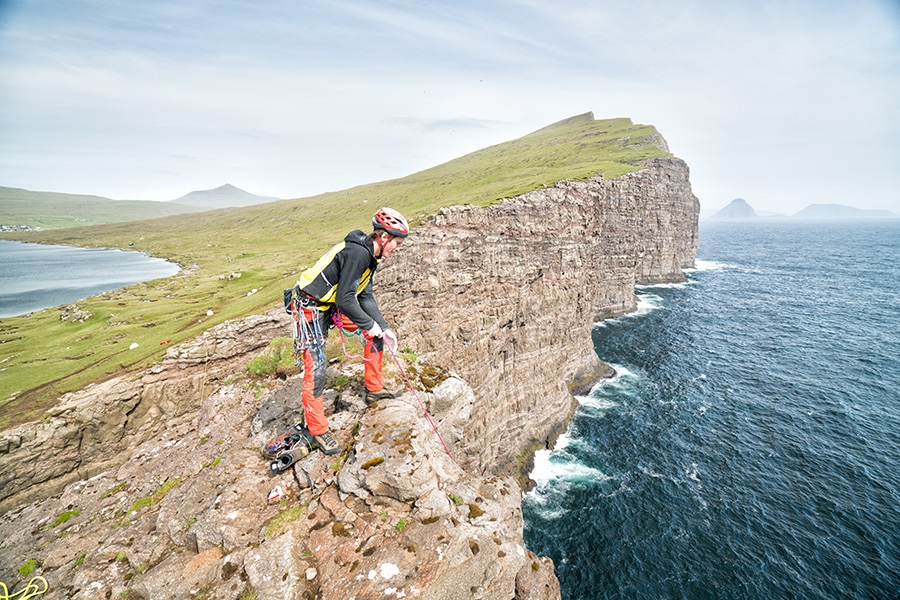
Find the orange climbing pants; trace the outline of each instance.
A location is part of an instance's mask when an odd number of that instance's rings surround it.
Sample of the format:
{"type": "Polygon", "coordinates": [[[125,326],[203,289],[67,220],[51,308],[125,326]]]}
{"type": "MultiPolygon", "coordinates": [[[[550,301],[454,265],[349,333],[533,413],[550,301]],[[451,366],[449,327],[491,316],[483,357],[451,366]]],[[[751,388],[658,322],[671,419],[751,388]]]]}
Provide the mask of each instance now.
{"type": "MultiPolygon", "coordinates": [[[[322,337],[320,348],[306,348],[303,353],[304,375],[302,390],[302,401],[307,428],[312,436],[316,436],[326,432],[329,427],[324,408],[324,393],[327,362],[324,348],[329,328],[334,326],[331,315],[332,311],[303,308],[303,314],[308,322],[318,318],[322,337]]],[[[381,391],[384,387],[382,367],[383,351],[383,338],[373,338],[362,332],[365,340],[364,353],[364,380],[366,389],[371,392],[381,391]]],[[[342,313],[341,318],[343,330],[349,333],[355,333],[359,327],[342,313]]]]}

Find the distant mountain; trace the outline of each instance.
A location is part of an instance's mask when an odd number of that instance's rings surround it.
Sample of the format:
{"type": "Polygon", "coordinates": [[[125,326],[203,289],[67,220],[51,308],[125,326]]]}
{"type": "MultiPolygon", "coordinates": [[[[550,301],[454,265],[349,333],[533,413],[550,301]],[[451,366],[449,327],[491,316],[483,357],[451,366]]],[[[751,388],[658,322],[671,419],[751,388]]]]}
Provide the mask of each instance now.
{"type": "Polygon", "coordinates": [[[258,196],[240,189],[230,184],[226,184],[217,188],[209,190],[193,191],[173,201],[176,203],[208,209],[239,207],[261,204],[279,200],[279,198],[258,196]]]}
{"type": "Polygon", "coordinates": [[[177,203],[140,200],[116,200],[99,196],[36,191],[0,186],[0,226],[4,225],[15,228],[22,227],[33,229],[54,229],[143,220],[201,211],[202,208],[177,203]]]}
{"type": "Polygon", "coordinates": [[[729,205],[712,215],[711,219],[743,219],[756,218],[757,215],[753,208],[742,198],[736,198],[729,205]]]}
{"type": "Polygon", "coordinates": [[[870,218],[900,218],[900,216],[888,210],[859,209],[854,207],[836,204],[812,204],[795,214],[791,218],[822,219],[847,219],[870,218]]]}

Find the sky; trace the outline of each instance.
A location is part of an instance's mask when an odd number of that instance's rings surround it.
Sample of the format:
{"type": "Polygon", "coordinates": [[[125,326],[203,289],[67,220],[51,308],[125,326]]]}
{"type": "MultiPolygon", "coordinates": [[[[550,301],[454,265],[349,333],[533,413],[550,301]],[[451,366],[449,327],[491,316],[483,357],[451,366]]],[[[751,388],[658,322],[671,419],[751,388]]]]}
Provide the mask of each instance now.
{"type": "Polygon", "coordinates": [[[255,194],[292,199],[405,176],[488,146],[510,140],[572,116],[592,111],[597,119],[623,117],[658,128],[674,154],[690,165],[692,188],[704,209],[721,208],[740,196],[757,210],[791,214],[815,202],[900,211],[900,1],[896,0],[615,0],[293,0],[0,0],[0,186],[130,199],[166,200],[229,183],[255,194]]]}

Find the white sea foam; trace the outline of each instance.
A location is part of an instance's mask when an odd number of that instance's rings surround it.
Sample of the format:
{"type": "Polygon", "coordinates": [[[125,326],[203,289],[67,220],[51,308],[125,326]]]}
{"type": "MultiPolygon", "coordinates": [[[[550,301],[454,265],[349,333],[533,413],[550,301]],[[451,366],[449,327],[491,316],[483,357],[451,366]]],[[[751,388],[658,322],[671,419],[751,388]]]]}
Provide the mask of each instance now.
{"type": "Polygon", "coordinates": [[[684,268],[682,273],[722,270],[728,268],[733,268],[735,266],[715,261],[696,259],[695,262],[695,267],[691,268],[684,268]]]}
{"type": "Polygon", "coordinates": [[[581,406],[592,409],[596,411],[607,411],[619,406],[620,404],[608,398],[601,398],[590,396],[586,397],[579,397],[578,399],[581,406]]]}
{"type": "Polygon", "coordinates": [[[664,300],[659,296],[651,293],[645,293],[641,294],[636,294],[637,298],[637,306],[636,310],[632,312],[617,318],[614,320],[623,319],[628,319],[643,316],[656,309],[662,308],[664,300]]]}
{"type": "Polygon", "coordinates": [[[618,393],[622,392],[622,388],[631,388],[635,382],[641,379],[640,375],[635,373],[624,366],[619,364],[608,363],[617,373],[611,378],[600,380],[592,389],[587,397],[579,397],[578,400],[582,403],[587,405],[599,401],[611,391],[618,393]]]}
{"type": "Polygon", "coordinates": [[[635,316],[636,317],[645,315],[654,310],[662,308],[663,304],[663,300],[661,297],[651,293],[646,293],[644,294],[637,294],[637,310],[633,313],[631,313],[625,317],[635,316]]]}
{"type": "MultiPolygon", "coordinates": [[[[694,285],[698,282],[691,280],[683,282],[675,282],[661,283],[649,284],[635,285],[635,290],[652,289],[668,289],[666,288],[679,289],[690,285],[694,285]]],[[[686,268],[685,272],[687,272],[686,268]]]]}
{"type": "Polygon", "coordinates": [[[554,451],[539,451],[535,456],[535,467],[530,476],[540,485],[545,485],[551,482],[555,484],[564,483],[596,482],[610,479],[610,477],[598,470],[578,462],[554,459],[557,456],[566,456],[562,453],[558,454],[554,451]],[[548,455],[539,457],[537,456],[544,453],[548,455]]]}
{"type": "Polygon", "coordinates": [[[603,413],[621,406],[620,400],[623,396],[632,395],[636,382],[640,380],[640,376],[621,365],[610,365],[615,369],[616,375],[611,378],[600,380],[592,389],[588,396],[577,396],[578,403],[592,414],[603,413]]]}
{"type": "Polygon", "coordinates": [[[681,483],[675,479],[671,476],[663,473],[658,472],[646,465],[642,464],[638,466],[638,471],[644,475],[654,479],[659,479],[673,482],[674,483],[681,483]]]}
{"type": "Polygon", "coordinates": [[[554,451],[548,450],[540,450],[534,453],[534,467],[529,475],[539,486],[545,484],[553,478],[553,467],[551,463],[551,456],[554,451]]]}
{"type": "Polygon", "coordinates": [[[623,379],[637,379],[640,377],[623,365],[612,363],[607,363],[616,371],[616,375],[609,379],[602,380],[598,385],[611,384],[617,384],[621,383],[623,379]]]}
{"type": "Polygon", "coordinates": [[[602,328],[611,323],[616,323],[624,319],[630,319],[643,316],[654,310],[663,307],[663,300],[661,297],[651,293],[645,293],[641,294],[636,294],[637,298],[637,307],[635,311],[615,318],[605,319],[594,324],[594,328],[602,328]]]}
{"type": "MultiPolygon", "coordinates": [[[[554,446],[554,451],[561,451],[565,449],[571,444],[572,437],[568,430],[558,437],[554,446]]],[[[545,451],[539,451],[542,452],[547,452],[545,451]]]]}
{"type": "Polygon", "coordinates": [[[528,501],[533,509],[545,520],[553,520],[561,518],[567,514],[569,510],[561,507],[559,504],[559,499],[556,495],[544,494],[539,491],[535,490],[527,494],[528,501]]]}

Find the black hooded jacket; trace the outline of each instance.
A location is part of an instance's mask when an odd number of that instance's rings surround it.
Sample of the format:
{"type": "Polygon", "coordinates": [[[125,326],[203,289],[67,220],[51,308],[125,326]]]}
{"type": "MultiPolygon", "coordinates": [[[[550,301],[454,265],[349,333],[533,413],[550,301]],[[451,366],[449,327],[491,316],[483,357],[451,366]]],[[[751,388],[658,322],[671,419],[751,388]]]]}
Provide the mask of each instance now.
{"type": "Polygon", "coordinates": [[[302,273],[297,283],[305,294],[317,300],[321,310],[328,310],[336,306],[341,313],[347,315],[361,330],[370,330],[376,321],[383,330],[390,328],[381,313],[373,295],[372,278],[380,260],[374,256],[374,243],[371,237],[358,229],[349,233],[344,239],[318,260],[316,264],[302,273]]]}

